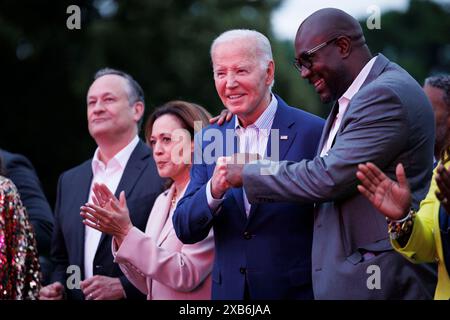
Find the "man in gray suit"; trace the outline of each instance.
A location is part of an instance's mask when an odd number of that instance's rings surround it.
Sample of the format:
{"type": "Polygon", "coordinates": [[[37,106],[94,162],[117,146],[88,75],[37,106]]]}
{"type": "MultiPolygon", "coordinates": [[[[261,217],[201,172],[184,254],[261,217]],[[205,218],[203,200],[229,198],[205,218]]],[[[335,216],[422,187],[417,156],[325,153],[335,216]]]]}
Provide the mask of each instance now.
{"type": "Polygon", "coordinates": [[[426,267],[413,265],[394,251],[389,243],[386,220],[357,190],[356,165],[370,161],[376,164],[392,177],[395,177],[395,167],[399,162],[404,163],[413,194],[415,207],[428,191],[432,168],[434,139],[434,123],[432,109],[419,84],[404,70],[380,54],[372,57],[359,24],[355,19],[339,9],[321,9],[310,16],[299,26],[295,42],[296,60],[295,64],[301,75],[311,83],[324,103],[336,101],[327,120],[316,156],[313,160],[272,162],[263,160],[244,165],[228,165],[227,179],[234,187],[243,185],[250,203],[281,201],[316,202],[315,211],[312,263],[313,288],[316,299],[417,299],[432,298],[436,280],[434,272],[426,267]]]}

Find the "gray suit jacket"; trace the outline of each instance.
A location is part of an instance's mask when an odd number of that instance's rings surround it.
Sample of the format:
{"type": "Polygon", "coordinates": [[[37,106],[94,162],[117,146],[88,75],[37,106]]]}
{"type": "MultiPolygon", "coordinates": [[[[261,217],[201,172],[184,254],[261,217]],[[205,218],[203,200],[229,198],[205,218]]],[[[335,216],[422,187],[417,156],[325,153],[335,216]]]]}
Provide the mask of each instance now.
{"type": "Polygon", "coordinates": [[[395,167],[399,162],[403,163],[413,194],[413,203],[416,208],[427,192],[432,173],[434,137],[434,118],[431,105],[417,82],[403,69],[379,54],[364,84],[350,102],[344,115],[333,145],[326,156],[321,159],[319,155],[339,107],[335,104],[325,126],[318,149],[318,155],[312,160],[304,160],[300,162],[277,162],[261,161],[245,166],[243,175],[244,185],[250,203],[282,201],[316,202],[312,256],[313,289],[316,299],[413,299],[432,298],[436,279],[433,271],[428,266],[412,264],[393,251],[388,238],[387,225],[384,216],[376,210],[366,198],[357,191],[357,164],[372,161],[391,177],[395,177],[395,167]]]}

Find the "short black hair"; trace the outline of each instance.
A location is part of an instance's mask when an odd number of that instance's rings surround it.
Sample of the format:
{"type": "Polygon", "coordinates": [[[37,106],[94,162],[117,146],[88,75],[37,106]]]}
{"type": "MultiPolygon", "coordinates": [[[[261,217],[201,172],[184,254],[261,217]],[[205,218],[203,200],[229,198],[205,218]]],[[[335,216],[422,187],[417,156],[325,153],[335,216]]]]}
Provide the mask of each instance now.
{"type": "Polygon", "coordinates": [[[440,89],[444,92],[444,98],[443,96],[444,101],[449,109],[450,107],[450,75],[435,75],[437,76],[432,76],[425,79],[425,85],[440,89]]]}

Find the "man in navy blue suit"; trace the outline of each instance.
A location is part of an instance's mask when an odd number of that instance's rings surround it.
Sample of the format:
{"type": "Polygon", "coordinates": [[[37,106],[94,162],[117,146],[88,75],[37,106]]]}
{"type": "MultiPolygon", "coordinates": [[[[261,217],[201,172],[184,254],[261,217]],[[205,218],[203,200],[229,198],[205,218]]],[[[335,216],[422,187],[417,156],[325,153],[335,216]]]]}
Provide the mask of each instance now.
{"type": "Polygon", "coordinates": [[[113,259],[111,251],[111,237],[83,224],[80,214],[80,206],[92,201],[92,188],[95,183],[105,183],[118,197],[121,190],[125,191],[133,225],[144,230],[155,199],[160,194],[162,185],[149,149],[138,137],[138,127],[144,111],[144,98],[142,88],[129,74],[113,69],[102,69],[96,73],[94,81],[90,87],[87,96],[87,116],[89,132],[98,146],[93,158],[76,167],[65,172],[59,178],[55,211],[55,227],[52,239],[52,257],[56,266],[52,276],[53,283],[40,291],[40,299],[62,299],[65,294],[70,299],[108,300],[141,298],[145,299],[144,295],[129,282],[113,259]],[[81,284],[77,284],[77,272],[81,278],[81,284]]]}
{"type": "Polygon", "coordinates": [[[254,154],[264,158],[292,160],[311,159],[314,155],[319,141],[324,121],[318,117],[289,106],[271,91],[275,68],[269,41],[262,33],[251,30],[230,30],[221,35],[212,43],[211,54],[216,90],[226,108],[236,116],[224,126],[211,125],[196,136],[194,162],[191,172],[191,180],[184,197],[180,201],[173,217],[174,227],[179,238],[185,243],[195,243],[204,239],[213,227],[215,240],[215,254],[212,295],[213,299],[312,299],[311,268],[311,254],[313,219],[313,206],[288,203],[250,205],[242,188],[231,188],[224,176],[226,163],[236,158],[229,157],[237,152],[254,154]]]}
{"type": "Polygon", "coordinates": [[[20,154],[11,153],[5,150],[0,150],[0,156],[3,160],[6,171],[6,176],[11,179],[16,186],[20,194],[21,199],[27,211],[31,223],[35,232],[41,270],[43,276],[42,283],[47,284],[52,270],[52,266],[49,258],[50,254],[50,250],[51,236],[54,222],[52,210],[46,198],[36,171],[30,161],[24,156],[20,154]]]}

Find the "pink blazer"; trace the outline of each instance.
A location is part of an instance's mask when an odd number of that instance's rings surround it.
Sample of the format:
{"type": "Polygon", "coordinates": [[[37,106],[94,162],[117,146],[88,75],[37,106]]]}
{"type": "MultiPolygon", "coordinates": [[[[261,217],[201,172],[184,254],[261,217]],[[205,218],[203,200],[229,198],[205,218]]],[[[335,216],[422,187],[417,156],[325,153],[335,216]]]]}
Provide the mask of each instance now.
{"type": "Polygon", "coordinates": [[[214,242],[212,230],[206,239],[198,243],[191,245],[183,244],[177,237],[172,224],[173,209],[170,213],[170,205],[174,189],[174,185],[170,189],[159,195],[155,202],[148,220],[145,233],[134,227],[130,231],[118,249],[116,245],[116,241],[112,241],[112,252],[115,258],[115,262],[119,264],[121,269],[128,279],[141,291],[147,294],[147,300],[211,300],[211,274],[214,255],[214,242]]]}

